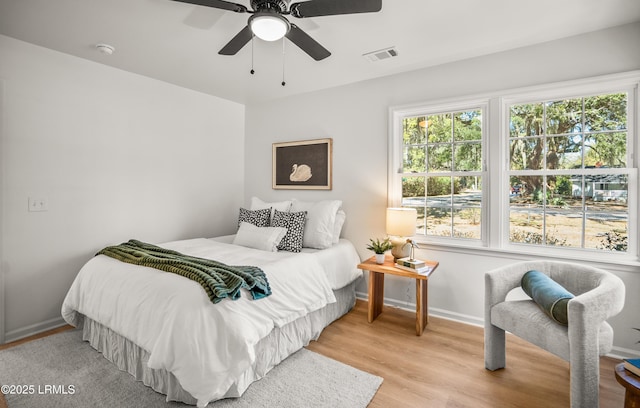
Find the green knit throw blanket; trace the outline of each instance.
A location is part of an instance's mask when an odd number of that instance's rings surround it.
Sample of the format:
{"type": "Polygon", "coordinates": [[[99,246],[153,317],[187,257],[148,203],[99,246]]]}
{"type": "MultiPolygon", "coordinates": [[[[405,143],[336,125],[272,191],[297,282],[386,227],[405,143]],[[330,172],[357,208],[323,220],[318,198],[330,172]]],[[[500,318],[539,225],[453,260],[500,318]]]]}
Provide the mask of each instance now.
{"type": "Polygon", "coordinates": [[[253,266],[230,266],[216,261],[184,255],[178,252],[135,240],[132,239],[119,245],[107,247],[99,251],[96,255],[102,254],[127,263],[150,267],[160,270],[177,274],[195,281],[203,287],[209,298],[215,304],[228,297],[234,301],[241,296],[240,288],[247,288],[255,300],[271,295],[271,290],[266,275],[260,268],[253,266]]]}

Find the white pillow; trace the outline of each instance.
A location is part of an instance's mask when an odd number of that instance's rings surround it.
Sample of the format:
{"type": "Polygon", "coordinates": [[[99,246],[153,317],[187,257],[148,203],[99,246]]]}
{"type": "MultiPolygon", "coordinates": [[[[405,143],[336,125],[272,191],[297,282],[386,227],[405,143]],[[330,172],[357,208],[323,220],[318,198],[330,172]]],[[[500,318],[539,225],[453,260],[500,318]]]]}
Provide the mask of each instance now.
{"type": "Polygon", "coordinates": [[[256,197],[251,198],[250,210],[258,210],[262,209],[271,208],[271,218],[272,218],[275,210],[283,212],[290,212],[292,204],[291,200],[282,201],[278,202],[266,202],[256,197]]]}
{"type": "Polygon", "coordinates": [[[233,241],[233,244],[257,249],[265,251],[276,252],[278,245],[287,232],[287,228],[277,227],[258,227],[252,224],[245,222],[241,222],[240,226],[233,241]]]}
{"type": "Polygon", "coordinates": [[[336,214],[336,216],[333,233],[333,239],[332,241],[333,245],[338,244],[341,233],[342,228],[346,219],[346,213],[341,209],[339,209],[336,214]]]}
{"type": "Polygon", "coordinates": [[[292,201],[291,212],[307,211],[306,223],[304,229],[303,246],[308,248],[325,249],[333,246],[334,236],[334,230],[336,219],[336,215],[342,204],[342,200],[325,200],[317,202],[305,202],[294,199],[292,201]]]}

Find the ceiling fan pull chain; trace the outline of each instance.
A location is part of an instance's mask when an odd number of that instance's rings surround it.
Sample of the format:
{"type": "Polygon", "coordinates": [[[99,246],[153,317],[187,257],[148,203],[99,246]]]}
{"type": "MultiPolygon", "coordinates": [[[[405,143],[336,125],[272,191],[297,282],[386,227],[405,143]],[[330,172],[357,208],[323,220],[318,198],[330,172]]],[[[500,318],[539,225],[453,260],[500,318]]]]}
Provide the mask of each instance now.
{"type": "Polygon", "coordinates": [[[285,37],[283,37],[282,40],[282,80],[281,85],[284,87],[286,85],[285,78],[285,37]]]}
{"type": "Polygon", "coordinates": [[[254,40],[255,36],[253,35],[252,35],[251,42],[251,67],[250,74],[253,75],[255,74],[254,67],[254,40]]]}

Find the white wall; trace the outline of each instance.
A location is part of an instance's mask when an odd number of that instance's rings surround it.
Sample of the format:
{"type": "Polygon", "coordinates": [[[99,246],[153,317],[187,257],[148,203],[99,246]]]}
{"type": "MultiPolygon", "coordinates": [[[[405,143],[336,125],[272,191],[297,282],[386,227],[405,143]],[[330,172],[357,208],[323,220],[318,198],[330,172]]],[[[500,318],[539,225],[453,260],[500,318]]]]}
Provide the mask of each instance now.
{"type": "MultiPolygon", "coordinates": [[[[3,249],[4,213],[4,191],[3,187],[4,183],[4,160],[0,160],[0,345],[5,341],[5,318],[4,297],[5,299],[3,266],[4,264],[3,249]]],[[[0,158],[3,158],[3,147],[2,138],[4,126],[4,82],[0,77],[0,158]]]]}
{"type": "Polygon", "coordinates": [[[0,35],[0,82],[4,83],[3,125],[0,146],[2,157],[2,271],[5,287],[4,312],[6,341],[61,323],[60,308],[67,290],[81,266],[100,248],[133,238],[154,242],[232,233],[235,221],[227,216],[243,202],[244,106],[5,37],[0,35]],[[28,197],[47,197],[49,209],[45,212],[27,212],[28,197]]]}
{"type": "MultiPolygon", "coordinates": [[[[268,201],[294,197],[311,200],[330,198],[343,200],[347,218],[343,235],[354,243],[363,259],[372,255],[364,249],[369,237],[384,236],[385,210],[387,203],[387,137],[389,107],[547,83],[640,69],[640,48],[636,45],[640,34],[640,23],[611,29],[524,48],[303,95],[247,106],[245,200],[254,194],[268,201]],[[333,190],[329,192],[276,191],[271,189],[271,143],[276,142],[320,138],[333,137],[334,147],[333,190]]],[[[440,267],[430,280],[429,291],[430,309],[440,315],[476,323],[482,323],[484,290],[483,272],[514,261],[515,257],[451,252],[435,248],[420,252],[421,257],[440,260],[440,267]]],[[[640,327],[640,302],[635,294],[640,293],[640,271],[618,273],[626,283],[628,295],[624,312],[610,321],[615,327],[617,352],[637,349],[638,336],[630,327],[640,327]]],[[[387,302],[412,308],[414,303],[414,283],[400,278],[389,277],[385,284],[387,302]]],[[[358,286],[361,293],[367,292],[364,281],[358,286]]]]}

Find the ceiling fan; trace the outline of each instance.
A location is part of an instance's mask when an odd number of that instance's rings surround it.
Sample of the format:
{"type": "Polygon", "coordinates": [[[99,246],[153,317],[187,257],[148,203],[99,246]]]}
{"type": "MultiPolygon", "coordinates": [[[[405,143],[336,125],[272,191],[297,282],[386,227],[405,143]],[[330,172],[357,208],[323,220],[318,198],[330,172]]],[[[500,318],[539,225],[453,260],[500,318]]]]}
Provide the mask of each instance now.
{"type": "Polygon", "coordinates": [[[243,5],[222,0],[173,0],[176,1],[242,13],[250,13],[248,24],[218,52],[222,55],[234,55],[241,49],[255,36],[267,41],[274,41],[285,37],[317,61],[327,58],[331,53],[297,26],[289,22],[284,16],[288,15],[298,18],[374,12],[380,11],[382,7],[382,0],[311,0],[293,3],[289,6],[290,0],[251,0],[251,11],[243,5]]]}

